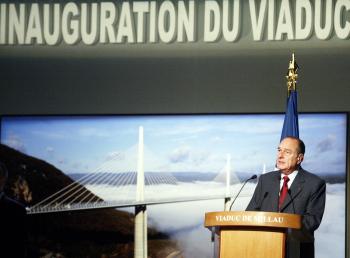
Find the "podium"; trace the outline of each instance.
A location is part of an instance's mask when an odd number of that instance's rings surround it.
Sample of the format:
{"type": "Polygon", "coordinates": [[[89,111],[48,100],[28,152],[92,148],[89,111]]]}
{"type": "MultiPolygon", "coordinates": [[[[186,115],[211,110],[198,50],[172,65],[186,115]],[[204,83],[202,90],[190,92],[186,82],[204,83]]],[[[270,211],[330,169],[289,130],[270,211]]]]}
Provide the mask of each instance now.
{"type": "Polygon", "coordinates": [[[244,211],[238,212],[234,211],[230,212],[210,212],[205,214],[205,227],[215,231],[219,238],[219,258],[285,258],[285,245],[287,232],[287,228],[296,229],[301,229],[301,216],[294,214],[267,212],[258,212],[244,211]]]}

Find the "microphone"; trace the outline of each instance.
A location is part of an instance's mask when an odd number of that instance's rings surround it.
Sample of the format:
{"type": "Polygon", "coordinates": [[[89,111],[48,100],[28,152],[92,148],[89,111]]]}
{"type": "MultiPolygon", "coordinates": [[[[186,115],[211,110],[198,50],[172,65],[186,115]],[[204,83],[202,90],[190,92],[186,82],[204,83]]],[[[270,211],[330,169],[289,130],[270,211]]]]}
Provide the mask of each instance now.
{"type": "Polygon", "coordinates": [[[268,196],[269,192],[265,192],[261,200],[260,201],[258,206],[256,207],[255,208],[256,211],[260,211],[262,204],[265,198],[268,196]]]}
{"type": "Polygon", "coordinates": [[[244,187],[248,181],[252,180],[257,178],[257,175],[255,174],[253,175],[249,178],[247,180],[246,179],[244,183],[235,197],[230,206],[229,210],[230,212],[235,201],[244,187]]]}

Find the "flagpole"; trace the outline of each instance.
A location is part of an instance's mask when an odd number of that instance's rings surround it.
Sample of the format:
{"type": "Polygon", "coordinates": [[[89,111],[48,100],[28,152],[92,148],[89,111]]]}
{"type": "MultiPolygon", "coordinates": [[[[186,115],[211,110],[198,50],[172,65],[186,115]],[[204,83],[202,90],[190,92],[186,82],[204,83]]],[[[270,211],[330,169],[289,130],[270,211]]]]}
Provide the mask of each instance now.
{"type": "Polygon", "coordinates": [[[297,82],[298,74],[297,72],[299,67],[297,63],[296,64],[295,54],[293,51],[292,55],[292,59],[293,60],[289,61],[289,65],[287,74],[286,79],[287,79],[287,83],[288,97],[289,97],[292,91],[296,91],[296,86],[297,82]]]}
{"type": "Polygon", "coordinates": [[[298,75],[297,71],[299,67],[296,61],[294,52],[293,52],[291,61],[289,61],[289,65],[287,75],[286,77],[287,81],[287,104],[286,109],[283,126],[280,141],[281,141],[286,137],[290,136],[294,137],[299,138],[299,128],[297,104],[297,87],[296,87],[298,75]]]}

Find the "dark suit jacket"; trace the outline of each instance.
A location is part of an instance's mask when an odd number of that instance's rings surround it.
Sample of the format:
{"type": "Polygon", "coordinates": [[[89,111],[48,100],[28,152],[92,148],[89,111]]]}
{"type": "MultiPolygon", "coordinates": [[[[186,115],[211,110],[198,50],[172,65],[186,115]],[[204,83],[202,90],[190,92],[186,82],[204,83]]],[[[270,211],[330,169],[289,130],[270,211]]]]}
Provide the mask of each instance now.
{"type": "Polygon", "coordinates": [[[0,241],[0,257],[17,257],[19,258],[26,257],[26,242],[27,238],[26,217],[26,212],[25,207],[21,204],[10,198],[4,195],[0,199],[0,230],[2,237],[0,241]]]}
{"type": "Polygon", "coordinates": [[[280,185],[281,171],[275,171],[261,175],[260,177],[253,196],[246,210],[251,211],[264,211],[290,213],[302,215],[302,229],[300,234],[303,238],[302,242],[307,242],[312,243],[312,246],[308,245],[304,245],[304,248],[313,250],[308,250],[308,255],[304,255],[306,251],[301,250],[300,253],[301,257],[313,257],[314,255],[309,252],[313,252],[314,231],[319,227],[324,213],[326,193],[326,182],[317,176],[306,171],[300,168],[297,175],[290,188],[290,195],[287,196],[279,212],[278,208],[278,204],[280,185]]]}

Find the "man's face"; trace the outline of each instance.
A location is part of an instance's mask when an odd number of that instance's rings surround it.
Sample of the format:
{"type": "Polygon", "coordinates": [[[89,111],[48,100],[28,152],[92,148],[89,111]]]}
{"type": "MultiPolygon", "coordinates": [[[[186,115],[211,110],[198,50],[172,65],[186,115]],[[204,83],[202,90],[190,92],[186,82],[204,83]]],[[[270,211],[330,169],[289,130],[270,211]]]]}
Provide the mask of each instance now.
{"type": "Polygon", "coordinates": [[[295,170],[297,169],[298,165],[302,162],[303,158],[303,154],[298,152],[298,141],[294,139],[290,138],[285,138],[279,145],[279,146],[277,150],[277,158],[276,162],[277,168],[281,170],[283,173],[287,175],[291,173],[295,170]]]}

